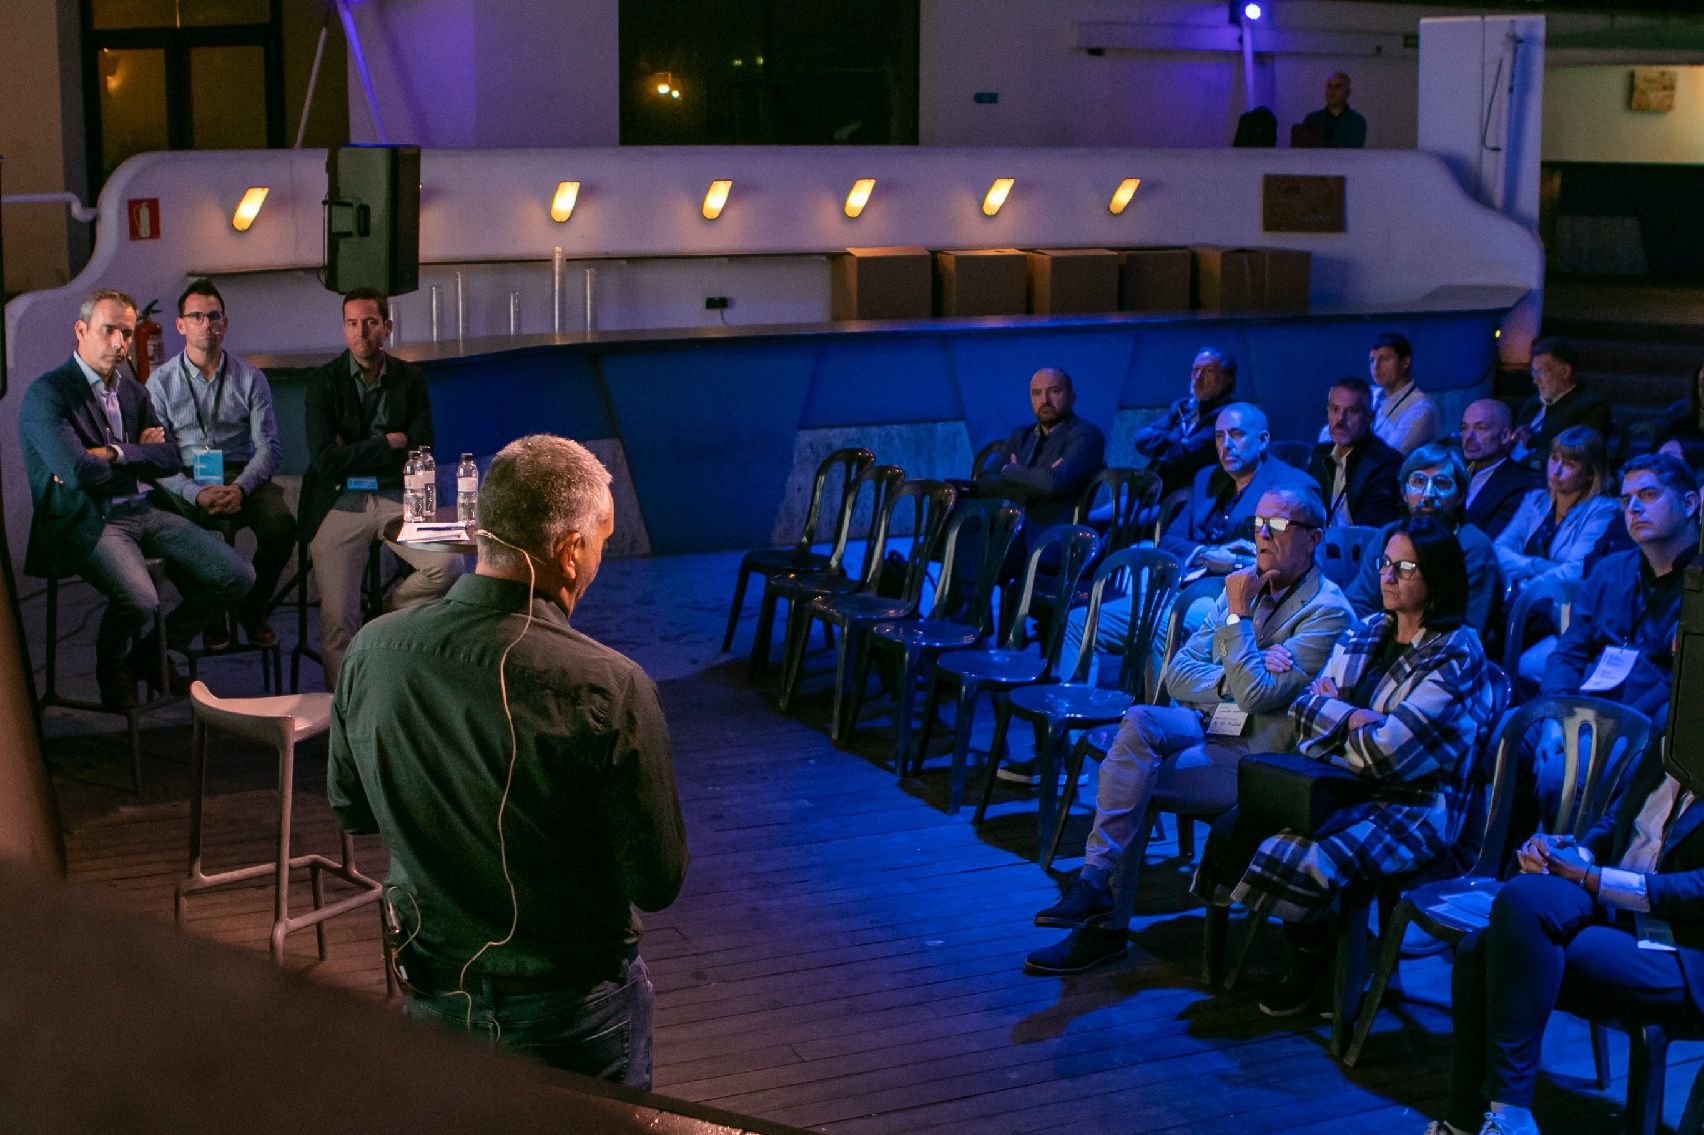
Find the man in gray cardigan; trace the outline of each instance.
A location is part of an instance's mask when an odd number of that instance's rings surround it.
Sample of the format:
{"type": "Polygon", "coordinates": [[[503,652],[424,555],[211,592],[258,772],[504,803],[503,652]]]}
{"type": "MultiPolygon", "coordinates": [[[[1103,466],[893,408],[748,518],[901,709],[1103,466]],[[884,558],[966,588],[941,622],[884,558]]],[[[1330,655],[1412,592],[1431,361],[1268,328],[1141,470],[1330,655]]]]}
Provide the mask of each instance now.
{"type": "Polygon", "coordinates": [[[1337,637],[1355,618],[1341,591],[1315,565],[1314,555],[1325,523],[1324,506],[1311,486],[1280,486],[1263,492],[1255,508],[1255,566],[1226,576],[1226,590],[1166,669],[1164,683],[1176,706],[1138,705],[1129,711],[1101,768],[1094,821],[1081,875],[1058,903],[1036,915],[1037,926],[1071,928],[1064,941],[1029,954],[1024,971],[1035,974],[1077,974],[1125,954],[1134,872],[1115,907],[1112,879],[1124,854],[1138,835],[1157,781],[1163,781],[1167,797],[1187,799],[1203,813],[1226,809],[1236,802],[1236,764],[1245,753],[1289,749],[1294,731],[1286,710],[1324,664],[1337,637]]]}

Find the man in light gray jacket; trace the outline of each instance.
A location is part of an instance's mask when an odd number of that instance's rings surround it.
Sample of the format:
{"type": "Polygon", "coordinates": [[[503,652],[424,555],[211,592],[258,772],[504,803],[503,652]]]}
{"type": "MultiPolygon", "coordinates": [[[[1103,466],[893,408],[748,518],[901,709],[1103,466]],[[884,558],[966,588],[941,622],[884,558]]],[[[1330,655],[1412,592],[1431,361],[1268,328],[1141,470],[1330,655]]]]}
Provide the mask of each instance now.
{"type": "Polygon", "coordinates": [[[1125,954],[1134,874],[1115,904],[1112,881],[1121,859],[1140,832],[1156,782],[1163,782],[1167,797],[1187,800],[1202,813],[1225,810],[1236,802],[1236,764],[1245,753],[1290,749],[1294,731],[1286,710],[1324,664],[1336,639],[1354,620],[1354,611],[1341,592],[1315,565],[1315,553],[1325,522],[1324,507],[1311,485],[1272,487],[1261,496],[1254,512],[1256,565],[1226,577],[1226,590],[1165,670],[1164,687],[1178,705],[1138,705],[1129,711],[1101,768],[1093,826],[1081,875],[1058,903],[1035,916],[1037,926],[1071,928],[1067,939],[1027,956],[1025,971],[1036,974],[1077,974],[1125,954]]]}

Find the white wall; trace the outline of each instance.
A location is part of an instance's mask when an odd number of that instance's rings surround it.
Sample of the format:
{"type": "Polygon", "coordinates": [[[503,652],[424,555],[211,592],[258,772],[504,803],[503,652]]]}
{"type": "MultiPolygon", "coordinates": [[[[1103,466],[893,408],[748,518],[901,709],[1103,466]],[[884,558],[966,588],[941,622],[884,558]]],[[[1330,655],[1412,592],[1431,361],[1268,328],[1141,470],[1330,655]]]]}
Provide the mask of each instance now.
{"type": "MultiPolygon", "coordinates": [[[[1356,310],[1413,305],[1437,288],[1464,285],[1539,286],[1541,254],[1531,231],[1467,199],[1440,159],[1415,152],[726,147],[576,150],[428,151],[422,161],[421,259],[426,263],[464,262],[471,336],[507,331],[507,291],[523,288],[524,331],[549,331],[549,262],[554,245],[571,257],[628,257],[633,263],[600,266],[599,327],[695,326],[708,322],[703,295],[731,295],[730,323],[811,322],[828,315],[827,271],[818,257],[846,245],[916,244],[934,248],[1168,245],[1181,243],[1276,244],[1314,251],[1313,303],[1356,310]],[[1302,236],[1261,232],[1261,185],[1266,172],[1341,174],[1348,179],[1346,233],[1302,236]],[[583,181],[580,205],[567,225],[548,220],[549,195],[563,177],[583,181]],[[735,180],[723,219],[706,223],[697,210],[706,185],[719,176],[735,180]],[[872,202],[856,222],[840,212],[845,191],[858,176],[878,178],[872,202]],[[980,214],[981,195],[997,175],[1017,179],[1011,199],[995,219],[980,214]],[[1144,178],[1136,200],[1121,218],[1105,209],[1112,189],[1128,175],[1144,178]],[[1425,240],[1392,239],[1403,232],[1428,234],[1425,240]]],[[[237,151],[146,154],[121,165],[102,192],[97,244],[88,268],[68,287],[20,296],[5,307],[13,382],[24,384],[68,355],[77,302],[92,285],[114,286],[170,304],[192,273],[211,272],[231,286],[232,348],[242,354],[341,350],[336,301],[313,277],[321,256],[324,151],[237,151]],[[126,240],[125,202],[138,197],[159,198],[161,240],[126,240]],[[268,184],[272,192],[250,232],[232,231],[229,216],[247,185],[268,184]]],[[[9,466],[4,479],[15,547],[20,547],[29,512],[24,477],[9,466]]],[[[427,293],[402,299],[404,338],[426,338],[427,293]]],[[[14,436],[18,397],[0,402],[0,436],[14,436]]],[[[439,282],[448,311],[453,267],[426,268],[425,283],[439,282]]],[[[577,281],[570,281],[568,329],[577,330],[577,281]]]]}
{"type": "Polygon", "coordinates": [[[1554,66],[1545,74],[1544,95],[1546,110],[1542,146],[1543,160],[1636,163],[1704,163],[1704,66],[1657,65],[1677,72],[1675,110],[1662,113],[1629,110],[1632,65],[1554,66]]]}

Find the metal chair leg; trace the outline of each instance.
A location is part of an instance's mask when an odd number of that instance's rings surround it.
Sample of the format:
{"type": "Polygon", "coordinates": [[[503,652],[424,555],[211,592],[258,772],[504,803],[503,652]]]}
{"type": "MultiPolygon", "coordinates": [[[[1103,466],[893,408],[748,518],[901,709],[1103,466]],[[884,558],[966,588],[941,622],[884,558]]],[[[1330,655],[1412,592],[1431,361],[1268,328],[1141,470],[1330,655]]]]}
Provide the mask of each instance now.
{"type": "Polygon", "coordinates": [[[737,577],[736,584],[721,649],[725,653],[731,649],[743,603],[744,596],[752,573],[749,566],[742,562],[737,577]]]}

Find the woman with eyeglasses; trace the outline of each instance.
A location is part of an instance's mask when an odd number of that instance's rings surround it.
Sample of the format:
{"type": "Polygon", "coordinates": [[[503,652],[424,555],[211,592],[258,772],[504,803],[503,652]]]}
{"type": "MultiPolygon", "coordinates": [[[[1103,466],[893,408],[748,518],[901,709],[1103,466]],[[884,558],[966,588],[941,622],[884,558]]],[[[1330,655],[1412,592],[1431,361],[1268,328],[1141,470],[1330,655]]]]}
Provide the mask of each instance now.
{"type": "Polygon", "coordinates": [[[1498,562],[1507,583],[1520,584],[1543,578],[1581,578],[1584,559],[1614,520],[1619,510],[1617,502],[1602,494],[1606,468],[1603,438],[1591,427],[1575,426],[1561,432],[1552,442],[1546,464],[1547,486],[1527,493],[1514,517],[1495,543],[1498,562]]]}
{"type": "MultiPolygon", "coordinates": [[[[1429,516],[1443,523],[1458,539],[1466,568],[1468,588],[1464,620],[1483,634],[1496,623],[1503,587],[1496,551],[1489,537],[1474,525],[1465,523],[1462,516],[1470,477],[1460,452],[1451,444],[1432,443],[1416,449],[1404,462],[1399,476],[1407,516],[1429,516]]],[[[1382,584],[1375,568],[1376,550],[1384,547],[1397,524],[1384,527],[1370,544],[1357,574],[1343,591],[1359,614],[1370,615],[1383,609],[1382,584]]]]}
{"type": "Polygon", "coordinates": [[[1215,822],[1193,889],[1207,903],[1254,905],[1271,898],[1273,915],[1285,922],[1291,947],[1285,972],[1259,1006],[1270,1017],[1299,1016],[1317,1005],[1330,969],[1331,928],[1327,919],[1343,889],[1422,867],[1444,855],[1460,835],[1469,800],[1470,758],[1483,731],[1491,727],[1491,690],[1479,637],[1464,621],[1468,586],[1461,546],[1447,525],[1421,515],[1396,523],[1374,560],[1380,581],[1383,609],[1342,632],[1319,676],[1289,708],[1302,754],[1357,773],[1371,786],[1370,799],[1344,807],[1312,837],[1287,830],[1260,838],[1232,819],[1215,822]]]}

